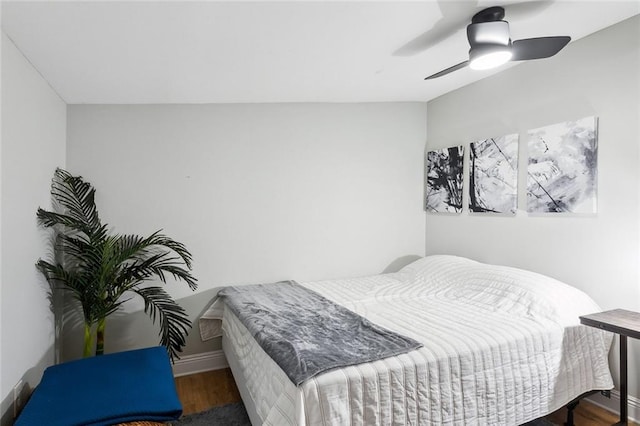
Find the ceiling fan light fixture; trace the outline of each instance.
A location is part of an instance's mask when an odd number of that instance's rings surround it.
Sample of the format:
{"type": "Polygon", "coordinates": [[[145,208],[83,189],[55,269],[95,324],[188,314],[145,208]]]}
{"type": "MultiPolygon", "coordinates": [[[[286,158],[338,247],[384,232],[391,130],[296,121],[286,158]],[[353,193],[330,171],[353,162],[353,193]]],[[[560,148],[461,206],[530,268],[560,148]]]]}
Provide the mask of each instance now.
{"type": "Polygon", "coordinates": [[[497,67],[509,61],[525,61],[552,57],[565,47],[571,40],[571,36],[551,36],[512,40],[510,35],[509,22],[502,20],[505,16],[504,7],[494,6],[480,11],[473,16],[471,22],[467,27],[467,38],[470,46],[469,59],[428,76],[424,80],[429,80],[441,77],[468,66],[475,70],[485,70],[497,67]]]}
{"type": "Polygon", "coordinates": [[[469,52],[470,59],[469,63],[469,67],[474,70],[485,70],[497,67],[511,60],[513,54],[510,46],[490,46],[486,47],[477,47],[469,52]]]}

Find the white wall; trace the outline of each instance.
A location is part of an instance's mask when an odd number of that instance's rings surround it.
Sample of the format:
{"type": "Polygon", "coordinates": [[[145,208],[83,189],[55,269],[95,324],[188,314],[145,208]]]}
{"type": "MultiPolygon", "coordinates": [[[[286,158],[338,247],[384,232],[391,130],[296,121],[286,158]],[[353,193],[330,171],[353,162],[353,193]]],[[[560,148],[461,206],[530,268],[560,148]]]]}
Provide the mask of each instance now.
{"type": "MultiPolygon", "coordinates": [[[[436,99],[428,103],[428,149],[463,144],[467,146],[469,142],[515,132],[520,133],[519,173],[519,210],[516,217],[489,217],[469,214],[465,197],[465,212],[456,216],[428,214],[426,220],[426,254],[447,253],[470,257],[482,261],[525,268],[555,277],[587,292],[605,309],[622,308],[640,311],[640,278],[638,270],[640,263],[640,149],[640,17],[636,17],[572,43],[553,58],[525,63],[436,99]],[[599,116],[598,214],[590,217],[528,216],[526,212],[526,130],[591,115],[599,116]]],[[[630,394],[640,398],[640,344],[631,342],[634,347],[629,368],[630,394]]],[[[465,173],[465,191],[468,191],[468,174],[465,173]]]]}
{"type": "Polygon", "coordinates": [[[2,32],[2,137],[0,170],[1,174],[0,195],[2,240],[1,245],[1,329],[1,377],[0,396],[3,400],[1,414],[5,414],[10,405],[12,387],[22,378],[32,388],[38,383],[44,367],[53,363],[53,317],[48,304],[46,282],[40,277],[34,265],[38,258],[47,255],[47,239],[45,233],[36,225],[36,208],[50,206],[49,186],[55,166],[65,166],[66,105],[21,54],[12,42],[2,32]]]}
{"type": "MultiPolygon", "coordinates": [[[[0,243],[0,391],[5,388],[3,386],[2,361],[2,294],[2,244],[0,243]]],[[[2,175],[2,137],[1,133],[2,125],[2,103],[0,100],[0,179],[2,175]]],[[[2,62],[3,43],[0,38],[0,97],[2,93],[2,77],[3,71],[1,66],[2,62]]],[[[0,241],[2,240],[2,197],[0,196],[0,241]]],[[[2,2],[0,2],[0,22],[2,22],[2,6],[3,8],[2,2]]],[[[3,406],[0,402],[0,419],[3,415],[3,406]]],[[[1,195],[1,179],[0,181],[0,193],[1,195]]],[[[4,399],[0,395],[0,401],[4,399]]],[[[0,35],[4,37],[4,34],[0,35]]]]}
{"type": "MultiPolygon", "coordinates": [[[[186,244],[194,256],[195,274],[199,279],[199,293],[217,286],[241,283],[269,282],[282,279],[311,280],[382,273],[398,256],[424,254],[424,214],[421,208],[426,105],[415,103],[384,104],[262,104],[224,105],[68,106],[67,170],[85,177],[97,187],[97,201],[102,219],[119,232],[148,234],[162,227],[166,234],[186,244]]],[[[143,333],[130,325],[116,337],[107,336],[107,352],[119,347],[116,340],[127,340],[134,345],[154,344],[157,333],[143,333]]],[[[189,307],[193,317],[200,313],[213,294],[209,291],[189,307]]],[[[186,285],[174,285],[169,288],[176,299],[192,296],[186,285]]],[[[78,355],[79,348],[72,348],[72,357],[78,355]]]]}

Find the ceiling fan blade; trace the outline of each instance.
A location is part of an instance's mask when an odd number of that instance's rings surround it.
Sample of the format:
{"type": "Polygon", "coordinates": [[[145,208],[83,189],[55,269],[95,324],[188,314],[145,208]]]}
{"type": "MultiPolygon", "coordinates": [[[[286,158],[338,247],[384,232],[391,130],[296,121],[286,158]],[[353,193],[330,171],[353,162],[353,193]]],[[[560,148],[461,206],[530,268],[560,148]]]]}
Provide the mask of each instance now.
{"type": "Polygon", "coordinates": [[[512,44],[512,49],[513,55],[511,61],[517,61],[539,59],[551,57],[557,53],[568,44],[571,39],[569,36],[556,36],[552,37],[545,37],[515,40],[512,44]]]}
{"type": "Polygon", "coordinates": [[[441,20],[431,29],[423,33],[399,48],[391,54],[394,56],[405,57],[413,56],[420,53],[440,43],[456,33],[456,29],[464,24],[463,20],[461,24],[450,24],[446,21],[441,20]]]}
{"type": "Polygon", "coordinates": [[[462,62],[446,69],[429,76],[425,78],[425,80],[434,79],[445,75],[457,70],[466,67],[470,61],[466,61],[462,62]]]}
{"type": "Polygon", "coordinates": [[[454,35],[463,28],[468,20],[468,9],[476,7],[478,0],[471,1],[438,1],[437,4],[440,10],[441,17],[430,29],[411,40],[393,52],[393,56],[407,57],[421,53],[454,35]]]}
{"type": "Polygon", "coordinates": [[[525,19],[530,19],[543,11],[553,4],[555,0],[533,0],[531,1],[525,1],[504,5],[506,16],[511,20],[515,21],[525,19]]]}

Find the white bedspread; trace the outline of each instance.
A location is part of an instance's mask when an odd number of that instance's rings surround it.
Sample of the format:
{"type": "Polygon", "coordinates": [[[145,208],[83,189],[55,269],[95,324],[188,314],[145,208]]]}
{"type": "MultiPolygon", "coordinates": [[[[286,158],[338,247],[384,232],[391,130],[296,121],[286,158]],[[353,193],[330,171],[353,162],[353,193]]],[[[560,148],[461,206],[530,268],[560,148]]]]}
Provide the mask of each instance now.
{"type": "Polygon", "coordinates": [[[516,269],[482,264],[467,259],[449,256],[431,256],[417,261],[397,273],[352,279],[326,281],[301,284],[381,325],[423,342],[424,348],[399,356],[324,373],[296,387],[255,342],[233,314],[216,305],[200,319],[203,338],[216,334],[214,320],[223,317],[222,327],[224,351],[242,371],[234,371],[236,379],[244,382],[259,418],[253,420],[266,425],[518,425],[552,412],[586,391],[613,388],[607,357],[612,340],[612,334],[579,325],[579,315],[601,310],[587,295],[574,288],[544,276],[516,269]]]}

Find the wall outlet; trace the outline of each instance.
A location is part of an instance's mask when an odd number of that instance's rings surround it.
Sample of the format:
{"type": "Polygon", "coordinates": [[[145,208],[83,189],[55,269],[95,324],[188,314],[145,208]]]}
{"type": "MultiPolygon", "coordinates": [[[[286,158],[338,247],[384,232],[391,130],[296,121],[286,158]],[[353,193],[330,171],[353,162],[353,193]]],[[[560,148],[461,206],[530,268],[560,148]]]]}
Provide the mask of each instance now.
{"type": "Polygon", "coordinates": [[[19,413],[22,408],[23,400],[23,393],[25,384],[23,380],[19,380],[17,384],[13,388],[13,416],[15,420],[19,413]]]}

